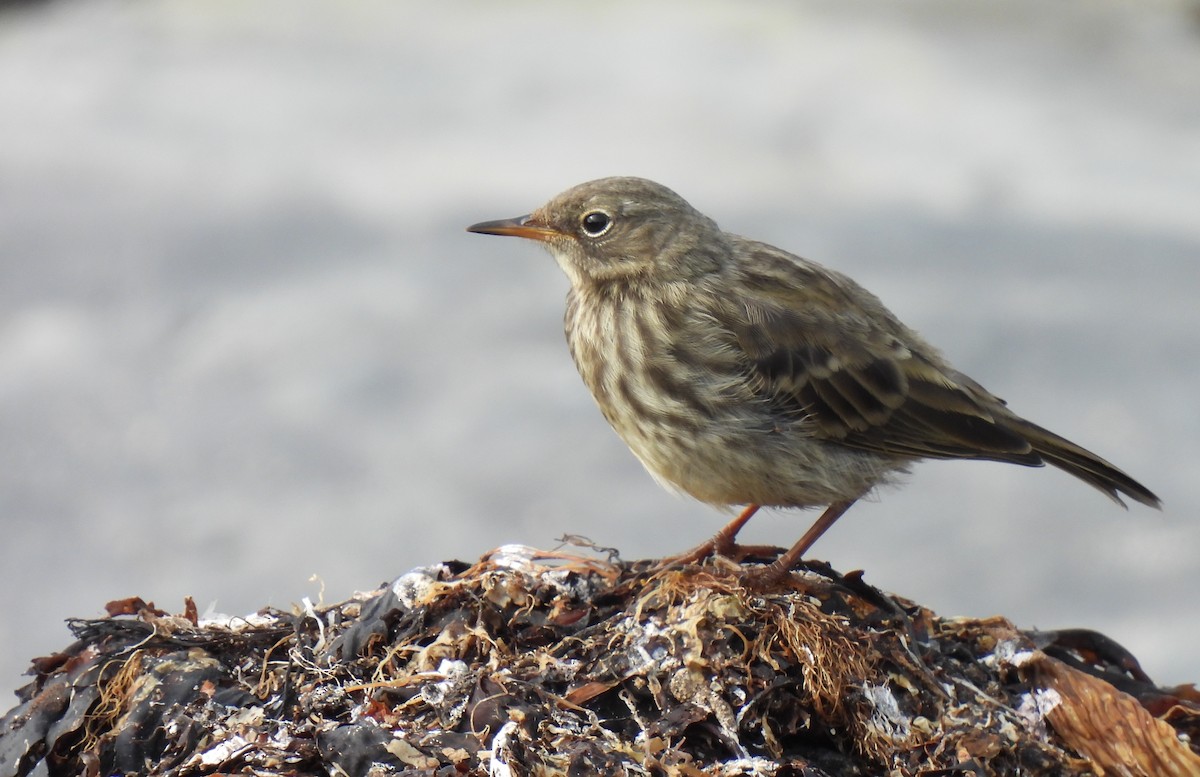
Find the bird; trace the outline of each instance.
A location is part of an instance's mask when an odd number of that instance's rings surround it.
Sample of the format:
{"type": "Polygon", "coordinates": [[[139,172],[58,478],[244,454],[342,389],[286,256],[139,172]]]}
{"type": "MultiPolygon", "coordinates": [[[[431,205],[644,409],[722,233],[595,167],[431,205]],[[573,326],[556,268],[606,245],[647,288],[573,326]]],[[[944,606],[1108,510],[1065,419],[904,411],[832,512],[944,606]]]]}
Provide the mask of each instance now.
{"type": "Polygon", "coordinates": [[[1123,506],[1122,496],[1158,509],[1158,496],[1100,456],[1014,413],[1004,401],[961,372],[870,292],[844,274],[774,246],[726,232],[667,186],[639,177],[607,177],[572,186],[526,216],[475,223],[468,232],[528,238],[546,247],[570,282],[563,325],[573,361],[606,420],[651,474],[666,487],[724,509],[744,508],[707,542],[671,560],[682,563],[735,552],[737,534],[760,507],[826,508],[808,531],[760,574],[766,580],[787,574],[819,538],[861,497],[907,473],[911,464],[924,459],[977,459],[1037,467],[1048,463],[1097,488],[1123,506]]]}

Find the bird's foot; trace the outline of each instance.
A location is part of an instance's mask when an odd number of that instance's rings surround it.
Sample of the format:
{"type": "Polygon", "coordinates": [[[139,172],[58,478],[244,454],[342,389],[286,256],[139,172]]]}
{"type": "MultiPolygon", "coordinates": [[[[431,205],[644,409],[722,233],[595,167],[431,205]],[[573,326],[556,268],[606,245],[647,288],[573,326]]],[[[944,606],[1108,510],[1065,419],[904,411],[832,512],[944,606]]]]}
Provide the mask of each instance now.
{"type": "Polygon", "coordinates": [[[718,548],[718,542],[713,538],[692,549],[681,554],[664,558],[656,565],[655,570],[657,572],[698,563],[714,555],[724,556],[732,549],[737,547],[733,542],[718,548]]]}
{"type": "Polygon", "coordinates": [[[778,587],[782,583],[790,577],[794,565],[779,564],[781,557],[772,562],[758,567],[744,569],[739,576],[739,580],[744,587],[750,590],[761,591],[778,587]]]}
{"type": "MultiPolygon", "coordinates": [[[[656,571],[697,563],[712,556],[739,560],[747,555],[736,542],[737,533],[759,509],[758,504],[748,504],[739,515],[720,530],[708,541],[682,554],[663,559],[656,568],[656,571]]],[[[752,548],[753,552],[761,549],[752,548]]]]}
{"type": "Polygon", "coordinates": [[[745,572],[742,577],[743,584],[753,588],[768,588],[780,584],[802,560],[804,555],[820,536],[853,504],[855,500],[832,503],[809,529],[793,546],[770,563],[761,568],[745,572]]]}
{"type": "Polygon", "coordinates": [[[654,567],[655,571],[662,571],[698,563],[709,558],[717,558],[740,562],[750,557],[773,557],[779,554],[780,549],[774,546],[756,545],[739,545],[733,539],[719,535],[684,553],[664,558],[654,567]]]}

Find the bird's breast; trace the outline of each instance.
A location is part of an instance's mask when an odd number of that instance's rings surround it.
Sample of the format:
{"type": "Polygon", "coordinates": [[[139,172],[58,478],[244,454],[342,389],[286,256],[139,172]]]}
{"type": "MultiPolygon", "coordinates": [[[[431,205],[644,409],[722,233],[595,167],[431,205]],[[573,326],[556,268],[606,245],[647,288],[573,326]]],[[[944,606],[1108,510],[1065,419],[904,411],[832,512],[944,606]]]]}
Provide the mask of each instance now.
{"type": "Polygon", "coordinates": [[[574,294],[568,304],[565,328],[569,346],[579,372],[611,424],[632,446],[631,435],[694,433],[721,423],[722,417],[747,401],[742,369],[726,333],[699,308],[688,309],[687,300],[628,292],[618,295],[591,297],[574,294]]]}
{"type": "Polygon", "coordinates": [[[651,473],[662,482],[705,501],[731,504],[739,501],[730,486],[719,481],[734,468],[714,453],[759,444],[755,438],[769,433],[775,422],[764,403],[754,396],[729,337],[699,301],[628,293],[601,298],[573,295],[569,301],[564,325],[571,353],[581,375],[606,419],[651,473]]]}

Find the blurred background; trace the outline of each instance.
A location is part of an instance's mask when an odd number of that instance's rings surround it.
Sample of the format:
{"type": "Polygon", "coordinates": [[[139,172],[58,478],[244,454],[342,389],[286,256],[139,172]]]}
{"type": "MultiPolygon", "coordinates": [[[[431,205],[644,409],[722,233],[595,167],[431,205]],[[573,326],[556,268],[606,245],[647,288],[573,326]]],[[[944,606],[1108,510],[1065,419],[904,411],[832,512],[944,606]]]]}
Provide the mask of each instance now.
{"type": "MultiPolygon", "coordinates": [[[[566,279],[535,244],[466,234],[468,223],[523,214],[571,184],[610,174],[640,174],[671,186],[727,229],[774,243],[851,274],[1018,412],[1108,457],[1161,495],[1165,510],[1123,509],[1063,473],[995,464],[937,461],[919,466],[906,487],[854,508],[816,547],[814,555],[948,615],[1005,615],[1022,627],[1099,629],[1130,648],[1159,683],[1200,681],[1200,486],[1200,10],[1194,2],[975,0],[633,3],[155,0],[62,0],[0,7],[0,587],[0,692],[21,686],[28,660],[68,644],[63,618],[100,616],[105,601],[136,594],[176,612],[190,594],[202,609],[235,614],[371,589],[417,565],[475,557],[504,542],[552,547],[563,533],[582,534],[633,559],[678,552],[707,538],[726,517],[660,490],[604,422],[573,368],[560,330],[566,279]]],[[[756,519],[744,537],[788,546],[816,514],[772,512],[756,519]]]]}

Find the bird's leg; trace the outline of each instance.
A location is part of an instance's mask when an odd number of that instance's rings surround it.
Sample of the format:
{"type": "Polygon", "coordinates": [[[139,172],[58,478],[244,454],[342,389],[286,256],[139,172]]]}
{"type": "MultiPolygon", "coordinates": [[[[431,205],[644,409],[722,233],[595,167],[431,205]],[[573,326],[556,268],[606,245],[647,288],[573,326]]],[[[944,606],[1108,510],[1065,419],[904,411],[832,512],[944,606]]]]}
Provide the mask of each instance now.
{"type": "Polygon", "coordinates": [[[714,554],[724,556],[730,556],[737,548],[735,541],[737,534],[757,511],[760,506],[756,504],[750,504],[734,519],[721,528],[711,539],[691,550],[680,555],[666,558],[659,565],[660,570],[668,567],[695,563],[714,554]]]}
{"type": "Polygon", "coordinates": [[[746,575],[750,582],[756,586],[770,585],[784,578],[816,541],[853,505],[856,499],[832,503],[817,520],[791,548],[771,563],[746,575]]]}
{"type": "Polygon", "coordinates": [[[730,556],[736,548],[736,536],[744,526],[756,513],[761,507],[757,504],[748,504],[738,516],[723,527],[715,534],[711,541],[712,551],[723,556],[730,556]]]}

